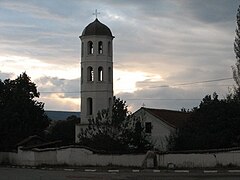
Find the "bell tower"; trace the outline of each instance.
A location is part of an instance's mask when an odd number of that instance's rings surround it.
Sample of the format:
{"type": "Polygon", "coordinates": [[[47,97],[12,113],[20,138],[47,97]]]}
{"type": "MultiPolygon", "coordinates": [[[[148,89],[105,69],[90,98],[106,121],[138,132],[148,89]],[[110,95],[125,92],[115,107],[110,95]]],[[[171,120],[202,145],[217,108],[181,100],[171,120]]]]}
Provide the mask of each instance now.
{"type": "Polygon", "coordinates": [[[82,33],[80,37],[81,43],[81,121],[80,125],[83,126],[88,125],[88,120],[96,117],[97,113],[103,109],[107,109],[111,110],[112,105],[113,101],[113,40],[114,36],[112,34],[110,29],[105,25],[100,22],[96,17],[95,21],[86,26],[82,33]]]}

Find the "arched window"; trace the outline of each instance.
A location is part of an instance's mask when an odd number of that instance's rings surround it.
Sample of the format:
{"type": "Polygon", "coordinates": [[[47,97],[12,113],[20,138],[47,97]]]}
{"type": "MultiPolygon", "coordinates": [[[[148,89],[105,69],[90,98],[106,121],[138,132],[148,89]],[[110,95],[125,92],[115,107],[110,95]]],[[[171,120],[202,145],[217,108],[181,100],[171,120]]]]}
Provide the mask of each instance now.
{"type": "Polygon", "coordinates": [[[98,54],[103,54],[103,43],[104,42],[100,41],[98,43],[98,54]]]}
{"type": "Polygon", "coordinates": [[[108,70],[108,82],[111,82],[111,77],[112,79],[111,74],[111,67],[109,67],[108,70]]]}
{"type": "Polygon", "coordinates": [[[93,46],[93,42],[92,41],[88,41],[88,54],[93,54],[94,50],[93,46]]]}
{"type": "Polygon", "coordinates": [[[98,81],[103,81],[103,67],[100,66],[98,69],[98,81]]]}
{"type": "Polygon", "coordinates": [[[111,49],[111,42],[109,40],[108,45],[108,56],[111,56],[111,52],[112,54],[111,49]]]}
{"type": "Polygon", "coordinates": [[[84,43],[82,41],[81,50],[81,54],[83,58],[84,55],[84,43]]]}
{"type": "Polygon", "coordinates": [[[92,67],[90,65],[87,69],[87,80],[90,81],[94,81],[94,72],[92,67]]]}
{"type": "Polygon", "coordinates": [[[87,98],[87,115],[92,115],[93,113],[93,102],[92,98],[88,97],[90,98],[87,98]]]}

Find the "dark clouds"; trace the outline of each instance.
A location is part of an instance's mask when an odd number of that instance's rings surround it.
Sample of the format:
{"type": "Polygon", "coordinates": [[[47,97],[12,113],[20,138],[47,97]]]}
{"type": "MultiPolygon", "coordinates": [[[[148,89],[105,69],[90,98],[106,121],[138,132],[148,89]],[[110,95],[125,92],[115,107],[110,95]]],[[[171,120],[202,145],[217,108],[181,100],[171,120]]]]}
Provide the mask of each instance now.
{"type": "Polygon", "coordinates": [[[222,22],[231,21],[235,17],[236,9],[236,8],[239,4],[240,3],[236,0],[219,0],[221,1],[213,0],[200,0],[202,1],[194,0],[181,0],[183,1],[178,1],[180,6],[181,7],[182,7],[191,14],[191,16],[204,22],[211,23],[218,23],[222,22]]]}

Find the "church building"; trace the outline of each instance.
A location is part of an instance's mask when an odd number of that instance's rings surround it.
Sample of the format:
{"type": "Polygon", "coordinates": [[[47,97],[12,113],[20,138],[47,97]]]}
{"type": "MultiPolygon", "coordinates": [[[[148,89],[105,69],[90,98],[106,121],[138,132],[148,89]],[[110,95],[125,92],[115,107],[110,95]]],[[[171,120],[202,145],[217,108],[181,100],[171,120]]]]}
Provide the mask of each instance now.
{"type": "Polygon", "coordinates": [[[80,37],[81,43],[81,120],[80,124],[76,125],[75,132],[75,142],[78,142],[78,138],[77,136],[80,132],[80,130],[88,125],[88,120],[96,117],[97,113],[103,109],[107,109],[111,110],[113,102],[113,41],[114,37],[110,29],[96,18],[93,22],[86,26],[82,33],[80,37]]]}
{"type": "MultiPolygon", "coordinates": [[[[109,109],[111,114],[113,102],[113,41],[114,37],[110,29],[96,18],[94,21],[85,27],[80,37],[81,43],[81,120],[80,124],[77,124],[75,128],[75,143],[79,142],[78,135],[81,131],[81,129],[85,129],[89,123],[89,119],[96,118],[98,112],[104,109],[109,109]]],[[[141,108],[132,115],[141,121],[145,129],[144,129],[150,139],[154,144],[156,149],[163,150],[167,150],[167,137],[178,128],[188,119],[190,114],[178,111],[146,108],[141,108]]]]}

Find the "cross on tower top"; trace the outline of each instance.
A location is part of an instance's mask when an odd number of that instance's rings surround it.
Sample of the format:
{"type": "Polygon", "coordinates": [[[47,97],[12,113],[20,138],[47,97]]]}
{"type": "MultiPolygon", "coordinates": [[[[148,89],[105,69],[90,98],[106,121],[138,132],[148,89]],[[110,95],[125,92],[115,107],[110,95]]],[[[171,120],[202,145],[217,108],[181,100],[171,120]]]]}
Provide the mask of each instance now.
{"type": "Polygon", "coordinates": [[[96,20],[97,19],[97,15],[101,13],[96,11],[98,10],[96,9],[95,8],[95,12],[92,14],[96,16],[96,20]]]}

